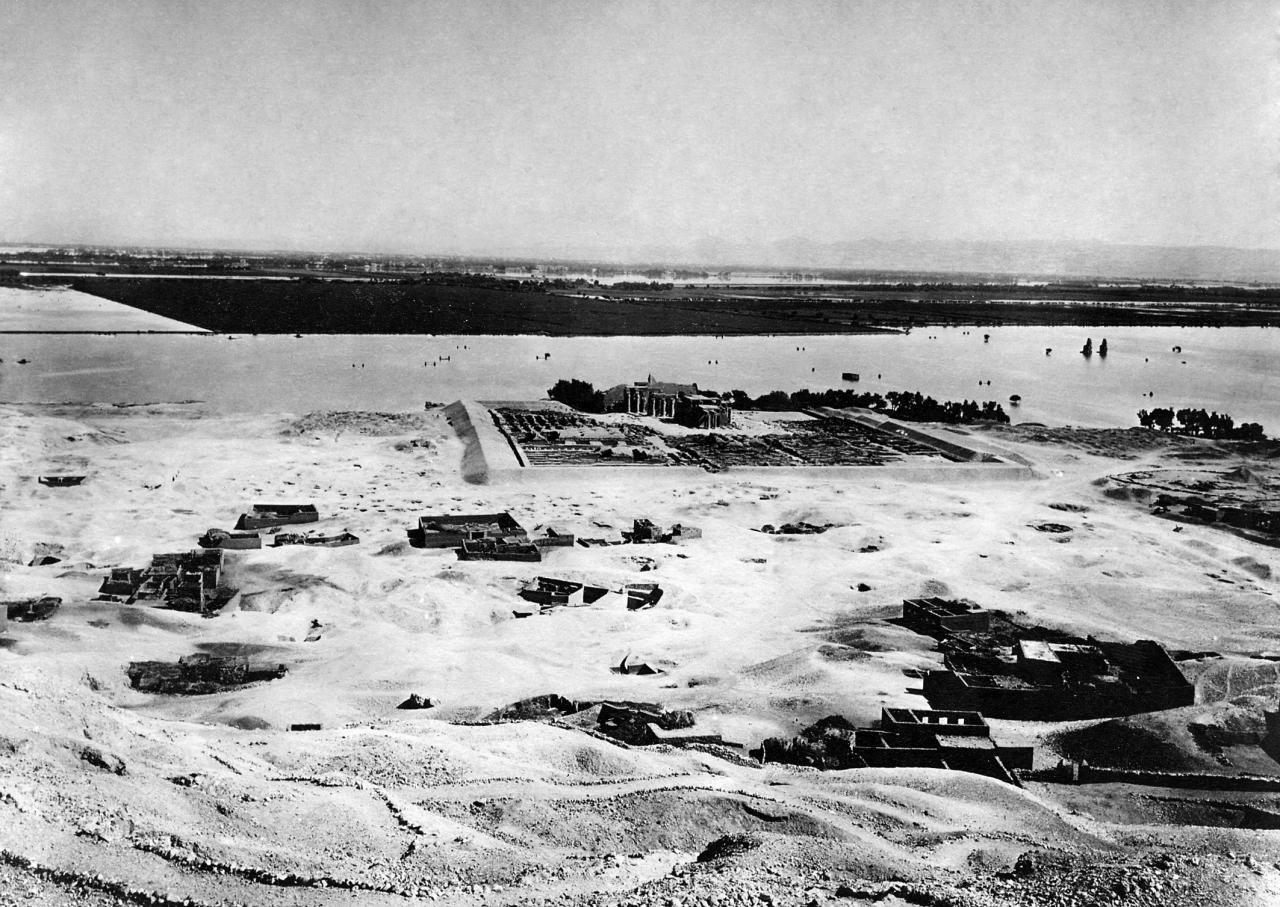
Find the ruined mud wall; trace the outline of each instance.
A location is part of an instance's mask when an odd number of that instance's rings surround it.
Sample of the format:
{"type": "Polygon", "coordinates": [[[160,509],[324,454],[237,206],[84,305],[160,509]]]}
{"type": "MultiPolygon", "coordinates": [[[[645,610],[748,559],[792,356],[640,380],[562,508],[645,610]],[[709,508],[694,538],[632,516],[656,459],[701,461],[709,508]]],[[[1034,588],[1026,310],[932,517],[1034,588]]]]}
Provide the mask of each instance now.
{"type": "Polygon", "coordinates": [[[1160,771],[1116,768],[1079,764],[1073,768],[1069,763],[1039,771],[1022,773],[1022,779],[1059,783],[1124,783],[1147,786],[1206,790],[1269,792],[1280,792],[1280,776],[1267,776],[1247,774],[1231,775],[1197,772],[1164,772],[1160,771]]]}

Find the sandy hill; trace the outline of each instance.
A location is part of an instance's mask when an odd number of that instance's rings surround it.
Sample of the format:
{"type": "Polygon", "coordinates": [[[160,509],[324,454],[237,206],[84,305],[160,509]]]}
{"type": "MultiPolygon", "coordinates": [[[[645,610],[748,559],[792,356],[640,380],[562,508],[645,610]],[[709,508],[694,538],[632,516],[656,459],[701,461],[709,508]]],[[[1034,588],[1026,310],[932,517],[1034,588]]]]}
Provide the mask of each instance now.
{"type": "MultiPolygon", "coordinates": [[[[1024,790],[956,772],[887,769],[828,773],[754,766],[709,752],[627,748],[572,728],[530,722],[487,726],[457,724],[529,695],[646,700],[693,712],[699,725],[752,746],[834,712],[871,721],[883,705],[922,706],[913,673],[940,663],[932,641],[885,622],[906,595],[956,594],[1054,626],[1121,639],[1153,637],[1173,648],[1217,651],[1247,666],[1274,643],[1274,581],[1238,564],[1269,555],[1244,539],[1196,526],[1179,533],[1093,484],[1120,461],[1036,442],[1010,441],[1046,478],[971,487],[890,481],[738,480],[717,476],[678,485],[660,478],[474,487],[459,480],[461,447],[440,414],[219,417],[195,407],[30,407],[4,409],[3,596],[61,595],[65,604],[49,621],[8,626],[0,650],[0,882],[37,903],[145,903],[157,891],[174,903],[822,903],[843,896],[921,904],[1095,903],[1261,903],[1280,895],[1279,849],[1272,832],[1117,822],[1062,803],[1047,785],[1024,790]],[[89,601],[109,566],[145,565],[153,552],[187,550],[207,527],[228,527],[254,501],[314,502],[324,517],[315,528],[355,532],[361,544],[341,549],[272,548],[229,554],[228,579],[241,593],[215,618],[89,601]],[[506,510],[530,527],[549,525],[586,535],[615,535],[636,516],[700,526],[704,537],[682,545],[554,550],[542,564],[459,563],[451,553],[408,548],[405,533],[420,513],[506,510]],[[230,648],[288,663],[285,678],[203,697],[152,696],[129,688],[128,663],[230,648]],[[511,613],[519,583],[535,575],[660,582],[666,593],[656,608],[633,612],[593,605],[517,621],[511,613]],[[669,675],[635,678],[610,671],[630,651],[674,661],[669,675]],[[73,462],[89,477],[77,488],[47,489],[32,478],[73,462]],[[817,536],[771,536],[753,530],[800,519],[838,527],[817,536]],[[58,564],[25,566],[39,544],[59,546],[58,564]],[[397,711],[410,691],[435,700],[434,710],[397,711]],[[293,723],[321,724],[320,731],[288,732],[293,723]],[[1037,532],[1050,519],[1070,531],[1037,532]]],[[[1039,743],[1062,728],[999,722],[997,732],[1039,743]]],[[[1227,690],[1242,675],[1203,665],[1205,689],[1227,690]]],[[[1195,739],[1148,724],[1186,754],[1195,739]]],[[[1163,450],[1142,448],[1133,455],[1156,463],[1163,450]]]]}

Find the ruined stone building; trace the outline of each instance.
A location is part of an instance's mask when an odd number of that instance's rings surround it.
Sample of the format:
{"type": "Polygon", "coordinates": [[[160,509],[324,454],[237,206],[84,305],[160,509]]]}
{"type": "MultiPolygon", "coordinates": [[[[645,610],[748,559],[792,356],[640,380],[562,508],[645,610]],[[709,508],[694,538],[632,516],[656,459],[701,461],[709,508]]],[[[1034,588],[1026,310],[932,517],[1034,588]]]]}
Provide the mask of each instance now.
{"type": "Polygon", "coordinates": [[[605,406],[633,414],[671,420],[687,427],[706,430],[713,430],[731,427],[733,406],[730,397],[700,391],[696,384],[680,384],[656,381],[650,376],[647,381],[616,386],[605,393],[605,406]]]}

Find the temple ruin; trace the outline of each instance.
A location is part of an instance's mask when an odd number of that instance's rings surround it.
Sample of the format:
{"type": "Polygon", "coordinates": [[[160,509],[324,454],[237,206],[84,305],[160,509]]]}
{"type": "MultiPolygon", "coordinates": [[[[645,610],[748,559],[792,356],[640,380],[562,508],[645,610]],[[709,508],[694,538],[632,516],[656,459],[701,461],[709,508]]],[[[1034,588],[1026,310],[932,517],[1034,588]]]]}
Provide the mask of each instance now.
{"type": "Polygon", "coordinates": [[[686,385],[656,381],[650,376],[646,381],[614,387],[604,393],[606,406],[631,414],[669,420],[689,428],[708,430],[728,428],[733,425],[733,405],[731,396],[699,391],[696,384],[686,385]]]}

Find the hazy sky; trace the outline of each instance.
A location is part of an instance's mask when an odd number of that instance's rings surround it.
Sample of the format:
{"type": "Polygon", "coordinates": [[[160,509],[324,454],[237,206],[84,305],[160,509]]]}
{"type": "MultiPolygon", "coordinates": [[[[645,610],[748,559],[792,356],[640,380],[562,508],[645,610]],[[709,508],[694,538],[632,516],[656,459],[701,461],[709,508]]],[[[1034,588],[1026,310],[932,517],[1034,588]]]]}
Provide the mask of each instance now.
{"type": "Polygon", "coordinates": [[[173,2],[8,0],[0,37],[0,239],[481,252],[529,248],[628,251],[693,244],[708,237],[759,243],[792,237],[828,242],[867,239],[1081,240],[1280,248],[1280,5],[1274,2],[865,2],[822,3],[462,2],[173,2]]]}

